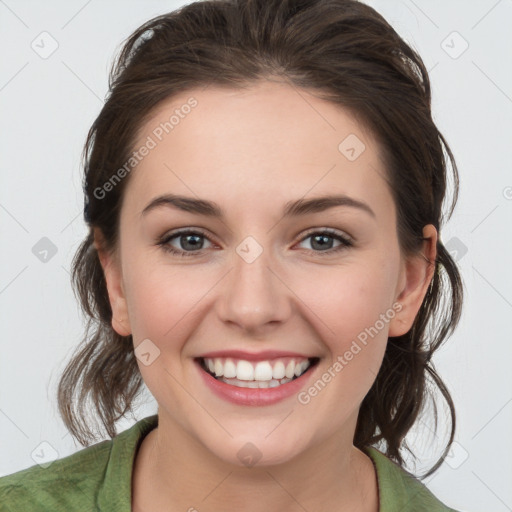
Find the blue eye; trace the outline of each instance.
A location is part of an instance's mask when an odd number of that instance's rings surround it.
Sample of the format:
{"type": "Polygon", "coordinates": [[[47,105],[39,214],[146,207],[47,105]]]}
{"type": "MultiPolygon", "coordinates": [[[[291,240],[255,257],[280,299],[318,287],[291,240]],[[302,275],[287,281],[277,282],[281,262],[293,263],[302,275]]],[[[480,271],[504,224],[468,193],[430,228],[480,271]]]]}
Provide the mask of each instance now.
{"type": "Polygon", "coordinates": [[[313,250],[313,252],[322,254],[330,254],[347,248],[353,245],[352,241],[346,236],[341,234],[336,231],[328,229],[323,229],[325,230],[311,232],[301,240],[303,242],[311,238],[311,245],[314,249],[315,245],[318,250],[313,250]],[[340,244],[336,247],[332,248],[333,240],[337,240],[340,244]]]}
{"type": "MultiPolygon", "coordinates": [[[[211,242],[205,233],[199,230],[194,230],[189,229],[167,234],[158,241],[157,245],[161,246],[163,250],[174,255],[186,257],[202,255],[204,250],[204,241],[207,240],[211,245],[211,242]],[[180,247],[174,247],[170,242],[176,239],[180,247]]],[[[331,255],[354,245],[349,237],[331,229],[322,229],[309,232],[306,236],[301,239],[300,244],[311,238],[312,249],[305,249],[309,252],[320,255],[331,255]],[[333,240],[337,240],[339,245],[332,248],[333,240]]]]}
{"type": "Polygon", "coordinates": [[[181,256],[192,256],[203,250],[203,241],[200,239],[207,239],[206,235],[201,231],[185,230],[165,235],[158,243],[164,251],[181,256]],[[169,244],[174,239],[178,239],[178,242],[181,248],[176,248],[169,244]]]}

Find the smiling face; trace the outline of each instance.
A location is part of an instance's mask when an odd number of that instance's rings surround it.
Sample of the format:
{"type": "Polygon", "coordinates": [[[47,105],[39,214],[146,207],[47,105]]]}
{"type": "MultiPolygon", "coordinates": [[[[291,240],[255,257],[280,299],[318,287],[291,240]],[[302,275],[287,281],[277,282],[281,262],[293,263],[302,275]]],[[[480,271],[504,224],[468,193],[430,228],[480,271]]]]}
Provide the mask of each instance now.
{"type": "MultiPolygon", "coordinates": [[[[239,466],[247,450],[260,458],[258,464],[282,463],[334,443],[351,446],[359,407],[379,371],[388,336],[401,335],[410,328],[431,277],[423,258],[405,260],[400,253],[396,227],[396,213],[377,143],[344,109],[282,83],[261,82],[243,91],[211,87],[186,92],[161,105],[141,129],[135,147],[155,141],[129,177],[121,210],[118,259],[101,254],[113,313],[112,325],[120,335],[133,334],[134,344],[144,355],[138,362],[143,379],[159,405],[159,426],[177,438],[186,439],[204,452],[239,466]],[[161,127],[192,96],[198,102],[194,108],[180,110],[167,134],[161,127]],[[227,374],[227,384],[209,375],[214,372],[227,374]],[[310,366],[301,377],[290,380],[310,366]]],[[[435,256],[435,232],[423,231],[430,242],[427,256],[435,256]]]]}

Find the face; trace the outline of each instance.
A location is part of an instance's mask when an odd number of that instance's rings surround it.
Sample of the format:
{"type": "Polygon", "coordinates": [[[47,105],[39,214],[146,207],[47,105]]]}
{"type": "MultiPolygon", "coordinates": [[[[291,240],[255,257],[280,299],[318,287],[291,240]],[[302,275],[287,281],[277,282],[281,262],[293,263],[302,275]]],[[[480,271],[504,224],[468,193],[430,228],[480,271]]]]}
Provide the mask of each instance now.
{"type": "MultiPolygon", "coordinates": [[[[140,131],[135,148],[150,147],[129,177],[121,209],[118,257],[101,254],[117,333],[132,334],[142,377],[159,404],[160,426],[193,441],[207,453],[234,464],[243,465],[247,454],[260,464],[282,463],[329,446],[333,442],[352,444],[359,407],[379,371],[388,337],[405,333],[412,324],[431,276],[423,258],[404,258],[399,249],[396,226],[396,212],[377,144],[370,134],[342,108],[283,83],[262,82],[243,90],[210,87],[186,92],[162,104],[140,131]]],[[[425,230],[427,257],[435,257],[435,232],[425,230]]]]}

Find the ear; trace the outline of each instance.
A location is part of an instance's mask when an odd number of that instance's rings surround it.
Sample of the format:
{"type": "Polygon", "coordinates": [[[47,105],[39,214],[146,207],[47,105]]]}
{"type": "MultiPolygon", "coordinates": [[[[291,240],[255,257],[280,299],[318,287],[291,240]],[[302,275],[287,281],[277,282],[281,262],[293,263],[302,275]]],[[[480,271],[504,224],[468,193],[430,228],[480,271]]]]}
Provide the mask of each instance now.
{"type": "Polygon", "coordinates": [[[390,326],[388,336],[393,337],[400,336],[406,334],[411,328],[425,296],[434,274],[437,251],[437,230],[433,225],[429,224],[423,228],[423,245],[420,253],[409,257],[403,262],[395,302],[400,304],[401,308],[390,322],[390,326]]]}
{"type": "Polygon", "coordinates": [[[94,227],[94,245],[97,251],[104,274],[110,303],[112,312],[112,327],[120,336],[127,336],[131,334],[131,329],[129,320],[127,304],[123,287],[121,267],[118,254],[106,250],[103,236],[99,228],[94,227]]]}

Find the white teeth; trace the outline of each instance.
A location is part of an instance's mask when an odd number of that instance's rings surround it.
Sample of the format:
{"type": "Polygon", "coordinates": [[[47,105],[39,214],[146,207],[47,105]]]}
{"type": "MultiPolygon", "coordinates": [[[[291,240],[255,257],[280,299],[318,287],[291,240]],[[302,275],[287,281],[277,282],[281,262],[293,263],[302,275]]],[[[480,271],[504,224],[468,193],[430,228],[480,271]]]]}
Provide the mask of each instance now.
{"type": "Polygon", "coordinates": [[[236,376],[238,380],[250,381],[254,380],[254,368],[250,362],[242,360],[238,360],[236,371],[236,376]]]}
{"type": "Polygon", "coordinates": [[[215,359],[214,364],[214,368],[215,374],[217,377],[223,375],[223,365],[221,360],[219,359],[215,359]]]}
{"type": "Polygon", "coordinates": [[[261,389],[277,387],[281,385],[291,381],[292,379],[285,378],[278,380],[273,379],[269,381],[246,381],[235,379],[227,379],[224,377],[220,377],[219,380],[234,386],[244,388],[259,388],[261,389]]]}
{"type": "Polygon", "coordinates": [[[305,372],[305,371],[309,366],[310,365],[309,361],[303,361],[295,367],[295,376],[298,376],[305,372]]]}
{"type": "Polygon", "coordinates": [[[254,373],[254,379],[260,381],[269,381],[272,379],[273,373],[272,367],[268,361],[257,362],[254,373]]]}
{"type": "Polygon", "coordinates": [[[280,361],[278,361],[274,366],[272,371],[272,375],[271,376],[275,379],[281,379],[285,377],[285,368],[284,364],[280,361]]]}
{"type": "Polygon", "coordinates": [[[230,359],[226,359],[224,366],[224,377],[229,378],[235,378],[237,375],[237,370],[234,362],[230,359]]]}
{"type": "Polygon", "coordinates": [[[283,358],[282,360],[277,360],[252,362],[245,360],[235,360],[231,358],[204,358],[205,367],[214,375],[221,380],[227,379],[250,383],[254,382],[258,383],[249,387],[274,387],[300,376],[310,367],[310,361],[306,359],[283,358]],[[263,382],[264,386],[259,385],[263,382]]]}
{"type": "Polygon", "coordinates": [[[287,364],[286,368],[285,373],[286,378],[290,378],[290,379],[294,377],[295,365],[294,361],[292,360],[287,364]]]}

